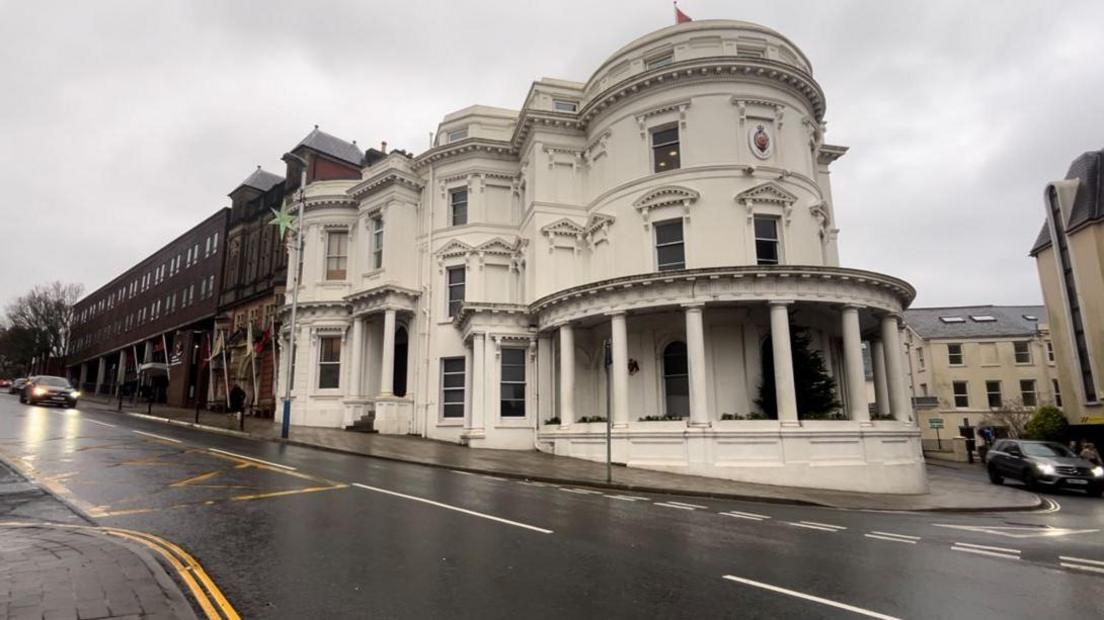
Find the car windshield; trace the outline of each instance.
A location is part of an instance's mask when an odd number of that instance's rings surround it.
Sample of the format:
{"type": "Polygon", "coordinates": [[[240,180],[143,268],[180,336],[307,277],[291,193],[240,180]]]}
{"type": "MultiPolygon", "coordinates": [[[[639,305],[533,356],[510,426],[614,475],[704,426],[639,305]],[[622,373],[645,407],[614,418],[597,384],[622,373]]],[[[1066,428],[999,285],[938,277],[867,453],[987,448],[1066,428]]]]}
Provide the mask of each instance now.
{"type": "Polygon", "coordinates": [[[1022,443],[1022,448],[1024,453],[1029,456],[1052,457],[1070,457],[1074,456],[1069,450],[1060,444],[1050,443],[1022,443]]]}
{"type": "Polygon", "coordinates": [[[39,377],[36,382],[38,384],[57,387],[69,387],[69,383],[66,379],[59,377],[51,377],[48,376],[44,377],[39,377]]]}

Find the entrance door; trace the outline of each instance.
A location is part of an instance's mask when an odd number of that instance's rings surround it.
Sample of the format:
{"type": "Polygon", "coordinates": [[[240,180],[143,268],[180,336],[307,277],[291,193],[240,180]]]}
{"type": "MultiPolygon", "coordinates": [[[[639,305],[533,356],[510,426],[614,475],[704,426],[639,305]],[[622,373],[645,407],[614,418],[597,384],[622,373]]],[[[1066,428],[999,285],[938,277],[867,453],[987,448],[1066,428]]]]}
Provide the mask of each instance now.
{"type": "Polygon", "coordinates": [[[392,392],[397,397],[405,397],[407,386],[408,334],[405,327],[399,326],[396,331],[395,338],[393,380],[392,392]]]}

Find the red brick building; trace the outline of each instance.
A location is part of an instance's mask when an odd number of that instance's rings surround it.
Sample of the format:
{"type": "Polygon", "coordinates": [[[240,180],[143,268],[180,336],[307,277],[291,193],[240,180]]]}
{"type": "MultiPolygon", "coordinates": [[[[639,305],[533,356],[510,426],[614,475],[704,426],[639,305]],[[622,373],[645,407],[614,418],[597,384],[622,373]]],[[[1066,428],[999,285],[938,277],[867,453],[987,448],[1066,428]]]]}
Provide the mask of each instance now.
{"type": "Polygon", "coordinates": [[[86,393],[112,396],[151,392],[157,401],[176,406],[191,406],[207,402],[211,370],[206,358],[210,347],[222,279],[226,233],[230,209],[223,208],[75,304],[67,373],[86,393]]]}

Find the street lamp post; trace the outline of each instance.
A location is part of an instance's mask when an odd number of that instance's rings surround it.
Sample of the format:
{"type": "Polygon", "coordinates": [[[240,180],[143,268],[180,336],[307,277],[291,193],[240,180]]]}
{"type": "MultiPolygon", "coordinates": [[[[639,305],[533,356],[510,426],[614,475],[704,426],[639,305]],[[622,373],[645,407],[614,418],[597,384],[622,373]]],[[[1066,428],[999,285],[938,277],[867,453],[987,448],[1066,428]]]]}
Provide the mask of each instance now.
{"type": "Polygon", "coordinates": [[[296,351],[296,333],[297,305],[299,288],[300,266],[302,259],[303,248],[302,221],[305,199],[305,189],[308,164],[305,159],[293,153],[288,152],[282,156],[282,160],[288,163],[295,162],[301,167],[299,190],[299,201],[297,209],[295,231],[296,261],[290,280],[292,288],[292,299],[289,330],[288,372],[286,380],[282,420],[281,437],[285,439],[289,437],[291,406],[291,395],[292,375],[296,351]]]}

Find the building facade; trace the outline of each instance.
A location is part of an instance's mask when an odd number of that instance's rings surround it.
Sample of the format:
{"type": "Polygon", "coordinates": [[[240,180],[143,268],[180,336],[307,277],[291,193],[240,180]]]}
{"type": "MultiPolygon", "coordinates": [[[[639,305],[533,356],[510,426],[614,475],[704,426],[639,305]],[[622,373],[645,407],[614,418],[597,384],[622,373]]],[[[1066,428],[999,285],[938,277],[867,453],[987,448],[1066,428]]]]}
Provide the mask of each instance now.
{"type": "Polygon", "coordinates": [[[907,328],[906,349],[918,420],[926,449],[935,449],[941,442],[944,449],[949,449],[949,438],[959,435],[958,427],[966,423],[976,427],[983,424],[1007,425],[1000,413],[1030,410],[1041,405],[1064,406],[1055,360],[1055,351],[1048,327],[1046,308],[1042,306],[974,306],[908,309],[904,314],[907,328]],[[937,434],[935,427],[941,420],[943,427],[937,434]]]}
{"type": "Polygon", "coordinates": [[[133,395],[141,391],[168,405],[188,407],[208,402],[210,381],[204,351],[209,348],[218,299],[229,210],[224,207],[150,256],[75,304],[68,365],[69,378],[86,393],[106,396],[133,395]]]}
{"type": "Polygon", "coordinates": [[[1063,409],[1072,425],[1084,426],[1075,433],[1092,435],[1104,441],[1104,299],[1104,151],[1084,153],[1073,162],[1065,179],[1048,184],[1044,191],[1046,222],[1031,251],[1036,263],[1050,322],[1063,401],[1063,409]]]}
{"type": "MultiPolygon", "coordinates": [[[[752,23],[719,20],[684,23],[640,37],[613,54],[585,83],[545,78],[533,84],[520,111],[474,106],[446,115],[429,150],[415,156],[394,151],[342,178],[313,178],[306,185],[295,361],[281,355],[280,382],[291,380],[293,424],[343,427],[366,418],[379,432],[416,434],[480,448],[533,449],[589,460],[606,459],[606,420],[611,422],[612,460],[630,466],[764,483],[889,493],[923,493],[927,485],[908,383],[899,317],[915,295],[911,285],[890,276],[840,267],[828,168],[848,149],[824,143],[825,99],[805,55],[783,35],[752,23]],[[796,329],[807,336],[833,378],[840,407],[830,413],[799,410],[790,337],[796,329]],[[871,419],[864,383],[863,340],[885,385],[879,419],[871,419]],[[768,372],[776,405],[765,411],[757,402],[768,372]]],[[[325,153],[309,152],[310,167],[325,153]]]]}
{"type": "Polygon", "coordinates": [[[276,347],[270,343],[276,327],[276,311],[283,303],[283,293],[287,277],[287,250],[277,228],[270,224],[274,210],[279,210],[284,198],[284,178],[266,171],[259,167],[229,194],[231,205],[226,241],[227,251],[219,299],[217,326],[223,345],[213,362],[215,366],[213,400],[220,403],[228,402],[229,389],[236,384],[246,392],[246,402],[257,415],[271,416],[276,409],[275,388],[276,347]]]}

